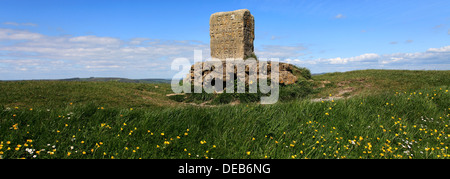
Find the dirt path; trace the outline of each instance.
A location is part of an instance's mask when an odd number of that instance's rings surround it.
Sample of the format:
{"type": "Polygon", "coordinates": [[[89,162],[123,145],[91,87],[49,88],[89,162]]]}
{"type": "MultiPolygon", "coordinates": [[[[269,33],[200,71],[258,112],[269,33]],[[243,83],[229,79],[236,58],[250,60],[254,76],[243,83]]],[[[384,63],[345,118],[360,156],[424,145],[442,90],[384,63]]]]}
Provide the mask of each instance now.
{"type": "MultiPolygon", "coordinates": [[[[355,88],[350,86],[344,87],[345,86],[351,83],[350,81],[342,81],[336,84],[340,88],[336,95],[331,95],[330,93],[330,96],[323,98],[315,98],[310,100],[313,102],[330,101],[334,100],[345,99],[349,98],[355,95],[356,94],[351,92],[355,92],[355,88]]],[[[326,86],[324,85],[332,82],[328,81],[321,81],[321,84],[316,88],[323,88],[326,86]]]]}

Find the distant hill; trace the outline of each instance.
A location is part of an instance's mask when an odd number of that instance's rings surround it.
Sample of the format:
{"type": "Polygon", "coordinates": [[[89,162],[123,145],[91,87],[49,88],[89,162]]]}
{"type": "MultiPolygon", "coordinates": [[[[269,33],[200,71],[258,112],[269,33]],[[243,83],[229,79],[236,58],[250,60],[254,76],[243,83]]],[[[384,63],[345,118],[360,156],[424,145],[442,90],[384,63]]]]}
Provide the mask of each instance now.
{"type": "Polygon", "coordinates": [[[136,83],[169,83],[172,81],[169,79],[130,79],[126,78],[110,77],[92,77],[88,78],[78,78],[58,79],[54,79],[48,80],[44,79],[30,80],[3,80],[6,81],[85,81],[102,82],[115,81],[119,82],[136,83]]]}
{"type": "Polygon", "coordinates": [[[327,72],[322,72],[324,73],[313,73],[310,75],[315,76],[320,75],[327,74],[327,72]]]}
{"type": "Polygon", "coordinates": [[[172,80],[170,79],[138,79],[138,81],[142,83],[142,82],[147,83],[171,83],[172,80]]]}

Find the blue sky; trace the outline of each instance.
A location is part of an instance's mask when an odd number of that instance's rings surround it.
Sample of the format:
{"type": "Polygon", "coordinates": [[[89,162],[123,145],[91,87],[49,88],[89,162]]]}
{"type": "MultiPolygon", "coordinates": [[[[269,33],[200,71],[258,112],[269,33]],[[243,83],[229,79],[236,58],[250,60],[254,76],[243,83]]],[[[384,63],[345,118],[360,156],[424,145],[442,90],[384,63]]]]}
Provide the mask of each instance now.
{"type": "Polygon", "coordinates": [[[450,70],[450,1],[446,0],[370,0],[325,0],[303,1],[285,0],[271,1],[267,0],[193,1],[128,1],[110,0],[106,1],[94,0],[87,1],[77,0],[38,1],[2,0],[0,4],[0,80],[35,79],[51,79],[79,77],[165,78],[170,79],[177,71],[170,70],[171,61],[180,57],[193,59],[194,49],[203,51],[203,59],[209,58],[209,18],[212,13],[248,8],[255,18],[255,49],[257,57],[275,57],[282,61],[309,68],[314,73],[371,69],[450,70]]]}

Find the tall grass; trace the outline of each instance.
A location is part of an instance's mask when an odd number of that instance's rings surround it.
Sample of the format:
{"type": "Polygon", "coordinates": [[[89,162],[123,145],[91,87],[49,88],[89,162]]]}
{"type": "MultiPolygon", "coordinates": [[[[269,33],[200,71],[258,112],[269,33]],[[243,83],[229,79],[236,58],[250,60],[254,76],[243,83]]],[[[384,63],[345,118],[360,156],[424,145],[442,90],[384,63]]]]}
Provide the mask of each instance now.
{"type": "Polygon", "coordinates": [[[26,107],[4,106],[0,107],[0,154],[2,158],[186,158],[361,158],[449,158],[448,150],[450,133],[450,99],[449,86],[441,86],[424,90],[417,90],[352,98],[345,100],[314,102],[307,100],[299,100],[267,105],[252,104],[224,105],[213,107],[203,107],[187,106],[160,108],[140,108],[104,106],[93,103],[75,103],[59,107],[26,107]]]}
{"type": "Polygon", "coordinates": [[[74,82],[38,81],[0,82],[0,154],[0,158],[177,158],[367,158],[449,158],[448,146],[450,115],[449,71],[406,71],[366,70],[352,72],[327,74],[312,77],[316,82],[307,81],[308,74],[295,85],[283,87],[280,92],[280,101],[273,105],[260,105],[250,101],[259,100],[259,94],[227,96],[208,96],[216,104],[227,103],[237,98],[242,104],[232,105],[219,105],[200,107],[170,100],[165,95],[171,93],[170,84],[141,84],[110,82],[74,82]],[[342,87],[351,87],[360,94],[344,100],[311,102],[308,98],[312,95],[326,96],[330,93],[336,94],[342,87]],[[312,84],[320,81],[331,81],[322,88],[313,89],[312,84]]]}

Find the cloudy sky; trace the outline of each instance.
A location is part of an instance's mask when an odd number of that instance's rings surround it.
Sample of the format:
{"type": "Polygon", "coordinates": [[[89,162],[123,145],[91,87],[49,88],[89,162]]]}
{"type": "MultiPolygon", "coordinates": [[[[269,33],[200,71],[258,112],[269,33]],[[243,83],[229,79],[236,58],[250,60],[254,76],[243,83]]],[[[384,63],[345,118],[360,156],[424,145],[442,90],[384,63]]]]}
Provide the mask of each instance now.
{"type": "Polygon", "coordinates": [[[282,61],[309,68],[314,73],[372,69],[450,70],[450,0],[388,0],[348,0],[319,0],[309,1],[280,0],[274,1],[262,0],[200,1],[167,1],[71,0],[40,1],[2,0],[0,4],[0,80],[37,79],[54,79],[78,77],[121,77],[138,79],[143,78],[172,78],[177,71],[172,71],[170,66],[173,59],[181,57],[193,59],[194,50],[203,50],[203,59],[209,59],[209,18],[212,13],[240,9],[249,9],[255,18],[255,51],[258,58],[278,58],[282,61]]]}

